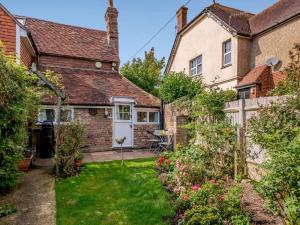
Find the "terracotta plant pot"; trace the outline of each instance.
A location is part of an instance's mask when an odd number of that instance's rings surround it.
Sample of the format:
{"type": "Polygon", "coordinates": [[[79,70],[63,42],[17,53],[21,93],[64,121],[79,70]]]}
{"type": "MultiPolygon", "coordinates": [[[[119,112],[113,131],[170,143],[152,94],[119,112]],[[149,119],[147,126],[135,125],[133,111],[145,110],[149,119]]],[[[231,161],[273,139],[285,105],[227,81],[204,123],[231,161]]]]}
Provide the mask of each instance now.
{"type": "Polygon", "coordinates": [[[29,156],[31,157],[27,157],[23,159],[20,161],[19,160],[18,166],[19,170],[23,172],[27,172],[28,171],[31,164],[32,163],[33,155],[29,156]]]}
{"type": "Polygon", "coordinates": [[[81,160],[75,160],[75,164],[77,168],[81,167],[83,163],[83,159],[79,159],[81,160]]]}

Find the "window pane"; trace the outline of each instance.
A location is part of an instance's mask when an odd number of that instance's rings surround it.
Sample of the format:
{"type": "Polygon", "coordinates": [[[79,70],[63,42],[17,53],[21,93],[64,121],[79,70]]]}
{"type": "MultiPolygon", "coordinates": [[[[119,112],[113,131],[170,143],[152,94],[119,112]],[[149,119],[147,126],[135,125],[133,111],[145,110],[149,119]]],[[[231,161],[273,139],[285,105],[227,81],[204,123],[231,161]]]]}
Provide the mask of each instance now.
{"type": "Polygon", "coordinates": [[[202,64],[201,64],[197,66],[197,74],[201,74],[202,72],[202,64]]]}
{"type": "Polygon", "coordinates": [[[224,43],[224,52],[227,53],[231,51],[231,41],[228,41],[224,43]]]}
{"type": "Polygon", "coordinates": [[[54,122],[55,120],[55,110],[53,109],[42,109],[39,111],[39,115],[38,118],[39,122],[43,122],[47,121],[54,122]]]}
{"type": "Polygon", "coordinates": [[[61,122],[72,122],[72,111],[70,110],[61,110],[61,122]]]}
{"type": "Polygon", "coordinates": [[[225,54],[224,63],[226,65],[230,64],[231,62],[231,53],[227,53],[229,54],[225,54]]]}
{"type": "Polygon", "coordinates": [[[120,120],[131,120],[131,113],[130,110],[131,112],[130,108],[131,109],[129,105],[119,105],[117,108],[117,119],[120,120]]]}
{"type": "Polygon", "coordinates": [[[159,113],[157,112],[149,112],[149,122],[153,123],[155,123],[153,122],[158,123],[159,119],[159,113]]]}
{"type": "Polygon", "coordinates": [[[140,122],[147,122],[147,112],[138,112],[137,115],[137,121],[140,122]]]}

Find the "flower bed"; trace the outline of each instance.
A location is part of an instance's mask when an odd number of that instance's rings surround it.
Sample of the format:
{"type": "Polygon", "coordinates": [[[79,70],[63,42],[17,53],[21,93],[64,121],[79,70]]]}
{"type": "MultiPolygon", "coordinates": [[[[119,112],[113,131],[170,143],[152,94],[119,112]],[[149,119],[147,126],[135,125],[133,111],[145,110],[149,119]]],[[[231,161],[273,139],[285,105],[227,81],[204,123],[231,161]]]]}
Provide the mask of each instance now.
{"type": "Polygon", "coordinates": [[[243,225],[250,224],[249,219],[245,212],[240,208],[242,188],[228,177],[224,177],[216,179],[208,176],[203,176],[203,172],[194,165],[184,163],[182,158],[180,152],[173,153],[166,153],[158,158],[157,163],[157,168],[160,174],[159,176],[165,187],[169,191],[173,194],[177,212],[173,224],[202,225],[207,225],[212,224],[216,225],[221,224],[239,224],[243,225]]]}

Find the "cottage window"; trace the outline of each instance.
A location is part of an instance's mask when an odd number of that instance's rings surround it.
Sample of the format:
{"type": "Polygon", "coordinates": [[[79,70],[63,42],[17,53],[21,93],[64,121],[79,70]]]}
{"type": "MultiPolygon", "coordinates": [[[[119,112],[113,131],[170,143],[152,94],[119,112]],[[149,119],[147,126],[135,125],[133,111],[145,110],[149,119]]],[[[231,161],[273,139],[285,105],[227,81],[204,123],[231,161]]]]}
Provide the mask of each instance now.
{"type": "Polygon", "coordinates": [[[231,40],[224,42],[223,45],[223,66],[227,66],[231,65],[232,61],[232,53],[231,40]]]}
{"type": "Polygon", "coordinates": [[[152,112],[140,111],[138,112],[137,113],[137,122],[140,123],[146,123],[155,124],[159,123],[159,112],[152,112]]]}
{"type": "MultiPolygon", "coordinates": [[[[57,109],[52,107],[53,108],[49,107],[50,108],[43,108],[39,110],[38,118],[38,122],[42,123],[46,121],[49,121],[54,123],[55,125],[58,121],[57,120],[57,109]]],[[[68,123],[72,122],[73,118],[73,110],[71,109],[62,109],[61,112],[61,122],[64,123],[68,123]]]]}
{"type": "Polygon", "coordinates": [[[201,55],[196,58],[190,61],[190,73],[192,76],[196,76],[202,74],[202,55],[201,55]]]}
{"type": "Polygon", "coordinates": [[[246,89],[242,89],[238,91],[238,99],[250,99],[250,88],[244,88],[246,89]]]}

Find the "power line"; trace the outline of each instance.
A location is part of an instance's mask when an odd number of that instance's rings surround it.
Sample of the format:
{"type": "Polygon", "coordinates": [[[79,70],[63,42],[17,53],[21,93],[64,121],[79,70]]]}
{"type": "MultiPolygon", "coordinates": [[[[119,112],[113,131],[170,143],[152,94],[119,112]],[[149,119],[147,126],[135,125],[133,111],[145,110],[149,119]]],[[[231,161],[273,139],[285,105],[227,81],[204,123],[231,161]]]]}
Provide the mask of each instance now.
{"type": "MultiPolygon", "coordinates": [[[[176,14],[172,16],[158,31],[143,45],[131,58],[131,59],[134,58],[146,47],[163,31],[173,20],[177,16],[176,14]]],[[[183,5],[186,6],[193,0],[189,0],[183,5]]]]}

